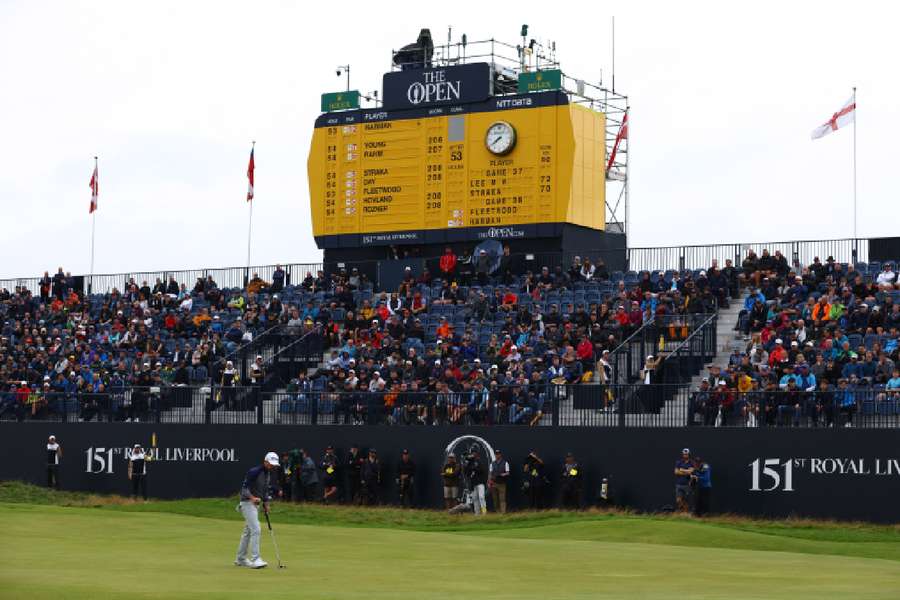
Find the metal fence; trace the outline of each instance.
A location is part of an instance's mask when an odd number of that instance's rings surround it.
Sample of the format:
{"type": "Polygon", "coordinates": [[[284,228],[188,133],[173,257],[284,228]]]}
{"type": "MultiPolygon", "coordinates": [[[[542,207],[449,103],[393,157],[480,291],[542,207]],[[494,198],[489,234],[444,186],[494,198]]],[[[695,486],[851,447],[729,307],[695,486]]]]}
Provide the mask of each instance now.
{"type": "MultiPolygon", "coordinates": [[[[533,253],[515,255],[526,269],[537,271],[544,266],[569,268],[575,256],[595,258],[625,252],[628,271],[642,271],[700,269],[708,268],[714,259],[723,267],[726,259],[731,259],[738,267],[750,248],[760,255],[765,248],[771,252],[780,251],[792,266],[810,265],[817,256],[824,262],[830,256],[840,263],[868,262],[870,241],[866,238],[844,239],[739,243],[658,247],[611,248],[592,250],[588,249],[575,252],[533,253]]],[[[131,278],[140,286],[146,280],[151,287],[158,278],[166,282],[172,275],[180,283],[184,283],[191,287],[198,277],[212,276],[220,288],[244,287],[254,272],[269,281],[277,265],[258,265],[249,267],[231,267],[131,272],[126,273],[83,275],[85,291],[90,284],[91,293],[108,293],[114,287],[122,291],[131,278]]],[[[308,272],[315,275],[317,271],[346,266],[359,266],[371,263],[373,276],[377,271],[374,267],[376,260],[339,262],[327,266],[324,262],[301,263],[288,263],[281,265],[286,273],[286,284],[299,284],[308,272]]],[[[36,295],[39,291],[39,277],[0,279],[0,288],[12,289],[22,285],[36,295]]]]}
{"type": "Polygon", "coordinates": [[[692,391],[680,384],[624,385],[577,384],[573,385],[548,384],[538,391],[523,392],[498,390],[484,395],[463,392],[437,393],[344,393],[325,391],[264,392],[263,387],[165,387],[133,388],[93,394],[31,394],[26,402],[5,399],[0,405],[0,421],[98,422],[121,423],[326,425],[333,426],[443,426],[460,425],[519,427],[775,427],[798,428],[835,427],[900,428],[900,393],[868,388],[822,392],[769,391],[740,393],[733,391],[692,391]]]}
{"type": "Polygon", "coordinates": [[[855,263],[868,260],[869,252],[869,239],[834,239],[823,240],[762,242],[661,247],[628,248],[627,253],[627,261],[630,270],[638,271],[647,270],[669,270],[702,269],[708,268],[714,259],[723,267],[726,259],[732,259],[734,266],[738,267],[751,249],[759,256],[765,248],[773,255],[778,250],[785,256],[792,267],[805,266],[811,264],[816,256],[823,262],[830,256],[838,263],[855,263]]]}

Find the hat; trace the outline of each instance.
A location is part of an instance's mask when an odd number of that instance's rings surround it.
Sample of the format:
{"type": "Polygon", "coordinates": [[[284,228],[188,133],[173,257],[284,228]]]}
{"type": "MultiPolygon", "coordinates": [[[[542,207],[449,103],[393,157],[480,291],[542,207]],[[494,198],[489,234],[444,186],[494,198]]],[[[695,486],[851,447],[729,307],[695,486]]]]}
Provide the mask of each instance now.
{"type": "Polygon", "coordinates": [[[795,340],[791,342],[791,346],[797,346],[799,345],[797,341],[795,340]]]}
{"type": "Polygon", "coordinates": [[[274,452],[269,452],[265,455],[264,462],[272,466],[279,466],[279,459],[278,455],[274,452]]]}
{"type": "Polygon", "coordinates": [[[404,448],[401,452],[401,454],[409,454],[409,450],[404,448]]]}
{"type": "Polygon", "coordinates": [[[503,453],[501,449],[496,449],[494,450],[495,454],[501,454],[503,453]]]}
{"type": "Polygon", "coordinates": [[[55,435],[49,435],[48,440],[56,440],[55,435]]]}
{"type": "Polygon", "coordinates": [[[439,360],[435,360],[434,363],[436,365],[440,365],[441,363],[442,362],[438,359],[439,360]]]}
{"type": "Polygon", "coordinates": [[[783,343],[782,339],[780,338],[779,338],[775,340],[775,344],[778,345],[782,345],[783,343]]]}
{"type": "Polygon", "coordinates": [[[377,454],[377,450],[374,448],[370,448],[368,452],[370,453],[368,454],[377,454]]]}
{"type": "Polygon", "coordinates": [[[135,443],[133,446],[133,448],[141,448],[141,445],[139,443],[135,443]]]}
{"type": "Polygon", "coordinates": [[[703,377],[701,380],[701,382],[705,382],[707,383],[709,382],[709,378],[707,377],[703,377]]]}
{"type": "Polygon", "coordinates": [[[683,448],[682,453],[683,454],[690,454],[690,449],[688,448],[683,448]]]}
{"type": "Polygon", "coordinates": [[[646,357],[646,360],[650,360],[654,358],[655,357],[651,354],[646,357]]]}

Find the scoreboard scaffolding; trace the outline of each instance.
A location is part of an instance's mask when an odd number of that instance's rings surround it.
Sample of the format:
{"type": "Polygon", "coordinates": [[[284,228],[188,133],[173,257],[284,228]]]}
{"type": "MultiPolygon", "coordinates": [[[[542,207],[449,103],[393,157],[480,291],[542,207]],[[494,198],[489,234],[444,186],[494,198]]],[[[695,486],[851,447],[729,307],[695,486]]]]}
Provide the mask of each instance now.
{"type": "MultiPolygon", "coordinates": [[[[428,63],[384,74],[382,106],[327,111],[316,120],[308,161],[311,214],[315,239],[321,248],[331,249],[403,244],[441,244],[489,239],[511,240],[559,237],[566,225],[600,233],[606,229],[608,206],[606,195],[609,124],[600,103],[563,89],[566,76],[556,68],[517,70],[500,66],[501,58],[493,49],[488,61],[428,63]],[[510,79],[518,79],[516,87],[511,89],[510,79]]],[[[348,106],[342,94],[330,94],[322,107],[348,106]]],[[[614,117],[622,121],[624,109],[614,117]]]]}

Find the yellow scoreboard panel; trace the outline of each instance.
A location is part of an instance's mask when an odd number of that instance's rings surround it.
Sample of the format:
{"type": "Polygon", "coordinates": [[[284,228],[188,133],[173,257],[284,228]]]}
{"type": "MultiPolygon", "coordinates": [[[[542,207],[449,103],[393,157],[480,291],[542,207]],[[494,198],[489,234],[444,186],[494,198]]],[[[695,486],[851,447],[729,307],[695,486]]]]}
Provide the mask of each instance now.
{"type": "Polygon", "coordinates": [[[456,114],[405,118],[402,113],[372,113],[363,120],[318,126],[314,133],[308,163],[313,234],[316,238],[360,234],[470,228],[490,228],[549,223],[571,223],[600,230],[605,226],[605,115],[576,105],[556,105],[456,114]]]}

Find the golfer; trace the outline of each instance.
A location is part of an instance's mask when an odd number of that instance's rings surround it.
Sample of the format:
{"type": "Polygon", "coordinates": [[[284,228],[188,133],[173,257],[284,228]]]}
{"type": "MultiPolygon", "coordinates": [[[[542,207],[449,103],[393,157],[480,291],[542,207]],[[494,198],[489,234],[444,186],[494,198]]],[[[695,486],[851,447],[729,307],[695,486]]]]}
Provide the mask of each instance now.
{"type": "Polygon", "coordinates": [[[244,566],[256,569],[266,567],[267,563],[261,559],[259,554],[261,528],[258,516],[258,507],[262,502],[264,511],[268,510],[266,503],[271,497],[271,490],[277,481],[277,477],[273,470],[279,467],[279,458],[275,452],[268,452],[265,457],[263,463],[252,468],[246,474],[241,487],[239,509],[245,520],[245,524],[234,564],[238,566],[244,566]]]}

